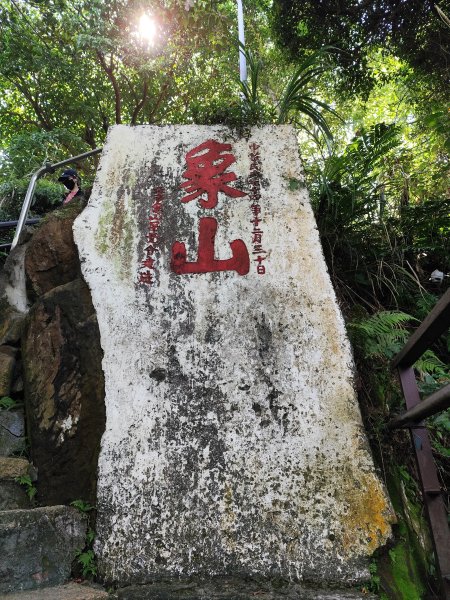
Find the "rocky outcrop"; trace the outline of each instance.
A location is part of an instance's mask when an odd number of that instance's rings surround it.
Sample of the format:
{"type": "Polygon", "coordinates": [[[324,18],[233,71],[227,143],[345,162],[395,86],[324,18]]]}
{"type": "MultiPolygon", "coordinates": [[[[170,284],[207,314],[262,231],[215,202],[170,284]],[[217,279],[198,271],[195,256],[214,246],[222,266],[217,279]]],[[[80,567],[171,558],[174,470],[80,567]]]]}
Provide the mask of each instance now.
{"type": "Polygon", "coordinates": [[[15,362],[15,357],[17,353],[16,348],[5,345],[0,347],[0,397],[8,396],[10,392],[15,362]]]}
{"type": "Polygon", "coordinates": [[[74,246],[72,228],[74,217],[80,208],[77,204],[72,207],[53,213],[45,219],[36,231],[26,249],[25,258],[26,287],[29,300],[35,301],[42,295],[59,286],[81,277],[78,254],[74,246]]]}
{"type": "Polygon", "coordinates": [[[40,498],[48,504],[65,504],[75,499],[94,500],[96,468],[101,433],[104,429],[103,378],[101,367],[101,352],[95,315],[87,286],[80,278],[53,289],[41,297],[33,306],[27,319],[22,345],[28,427],[33,461],[38,469],[39,476],[37,486],[40,498]]]}
{"type": "MultiPolygon", "coordinates": [[[[89,291],[82,278],[77,250],[73,240],[72,229],[73,221],[82,208],[81,203],[74,204],[54,212],[43,220],[32,235],[28,232],[23,244],[18,246],[10,255],[0,276],[0,393],[19,403],[25,400],[27,433],[30,445],[30,457],[38,473],[36,484],[38,503],[47,505],[66,504],[77,499],[95,502],[97,460],[101,438],[105,425],[104,394],[104,380],[101,365],[102,355],[96,318],[89,291]]],[[[6,437],[10,442],[11,435],[4,431],[6,437]]],[[[8,450],[5,455],[18,450],[8,450]]]]}
{"type": "MultiPolygon", "coordinates": [[[[24,486],[20,485],[20,479],[28,477],[30,482],[34,475],[33,469],[27,460],[20,458],[0,456],[0,511],[19,509],[25,509],[31,507],[30,499],[27,494],[24,486]]],[[[0,555],[2,554],[0,545],[0,555]]]]}
{"type": "Polygon", "coordinates": [[[83,547],[86,531],[86,516],[71,507],[57,506],[25,510],[0,511],[0,546],[2,558],[0,562],[0,595],[13,591],[31,589],[64,583],[69,577],[72,563],[78,550],[83,547]]]}
{"type": "Polygon", "coordinates": [[[24,425],[23,410],[0,410],[0,456],[8,457],[13,455],[22,453],[25,448],[25,436],[24,425]]]}
{"type": "Polygon", "coordinates": [[[14,310],[4,302],[1,308],[0,333],[0,344],[3,345],[16,344],[20,341],[21,333],[21,329],[23,321],[23,315],[14,310]]]}

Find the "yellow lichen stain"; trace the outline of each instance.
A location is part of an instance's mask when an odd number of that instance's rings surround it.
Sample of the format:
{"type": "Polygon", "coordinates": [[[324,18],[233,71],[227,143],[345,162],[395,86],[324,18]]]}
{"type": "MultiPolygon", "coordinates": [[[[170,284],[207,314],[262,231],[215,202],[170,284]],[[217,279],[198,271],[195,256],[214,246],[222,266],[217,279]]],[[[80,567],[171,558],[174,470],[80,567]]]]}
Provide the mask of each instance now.
{"type": "Polygon", "coordinates": [[[327,362],[326,368],[333,369],[333,366],[337,360],[341,360],[341,358],[344,353],[342,345],[345,339],[345,332],[343,328],[339,331],[338,324],[338,314],[335,306],[331,298],[326,302],[322,303],[321,320],[324,325],[327,332],[327,352],[324,357],[326,364],[327,362]]]}
{"type": "Polygon", "coordinates": [[[391,533],[391,524],[396,522],[395,514],[380,483],[372,473],[363,473],[358,480],[347,479],[347,483],[340,492],[340,501],[345,503],[347,510],[345,514],[340,517],[341,541],[343,550],[346,554],[361,553],[361,546],[366,546],[365,554],[370,555],[379,547],[386,543],[391,533]],[[353,486],[349,485],[353,480],[353,486]]]}

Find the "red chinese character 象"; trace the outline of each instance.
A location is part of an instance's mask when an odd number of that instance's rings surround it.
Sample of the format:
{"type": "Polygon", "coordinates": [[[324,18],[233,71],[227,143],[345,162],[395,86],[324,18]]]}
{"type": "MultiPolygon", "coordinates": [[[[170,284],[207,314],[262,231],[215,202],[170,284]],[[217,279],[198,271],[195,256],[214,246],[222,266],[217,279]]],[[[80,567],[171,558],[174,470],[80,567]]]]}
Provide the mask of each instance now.
{"type": "Polygon", "coordinates": [[[186,153],[187,170],[182,175],[187,180],[180,185],[188,194],[181,201],[186,203],[207,194],[207,199],[202,198],[198,201],[203,208],[212,208],[216,206],[218,201],[218,191],[234,198],[248,195],[237,189],[231,187],[227,184],[237,179],[234,172],[225,172],[228,167],[235,162],[235,157],[230,153],[231,145],[213,140],[208,140],[186,153]]]}

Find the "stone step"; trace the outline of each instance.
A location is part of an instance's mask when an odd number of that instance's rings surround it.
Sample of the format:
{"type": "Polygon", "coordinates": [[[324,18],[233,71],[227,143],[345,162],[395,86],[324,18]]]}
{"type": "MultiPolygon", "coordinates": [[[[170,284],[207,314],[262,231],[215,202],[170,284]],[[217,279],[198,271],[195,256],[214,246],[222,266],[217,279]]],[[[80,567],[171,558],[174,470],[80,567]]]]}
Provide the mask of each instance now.
{"type": "Polygon", "coordinates": [[[26,486],[21,485],[17,480],[19,478],[29,476],[31,480],[34,480],[34,470],[31,464],[27,460],[22,458],[6,457],[0,456],[0,511],[5,511],[21,509],[31,509],[31,503],[26,491],[26,486]]]}
{"type": "Polygon", "coordinates": [[[19,477],[29,475],[31,475],[31,466],[28,460],[21,458],[0,456],[0,480],[14,480],[19,477]]]}
{"type": "Polygon", "coordinates": [[[285,581],[272,581],[242,579],[235,577],[218,577],[209,580],[177,582],[169,581],[129,587],[119,589],[116,593],[117,600],[248,600],[252,598],[259,600],[376,600],[376,596],[354,589],[328,589],[308,587],[302,584],[298,584],[285,581]]]}
{"type": "Polygon", "coordinates": [[[99,587],[71,582],[62,586],[49,587],[38,590],[27,591],[11,593],[0,595],[0,599],[9,600],[104,600],[109,597],[108,593],[99,587]]]}
{"type": "Polygon", "coordinates": [[[48,586],[60,585],[67,582],[70,576],[72,563],[78,551],[84,547],[87,524],[87,517],[72,507],[62,506],[51,506],[25,510],[10,510],[0,512],[0,595],[16,591],[36,589],[48,586]]]}

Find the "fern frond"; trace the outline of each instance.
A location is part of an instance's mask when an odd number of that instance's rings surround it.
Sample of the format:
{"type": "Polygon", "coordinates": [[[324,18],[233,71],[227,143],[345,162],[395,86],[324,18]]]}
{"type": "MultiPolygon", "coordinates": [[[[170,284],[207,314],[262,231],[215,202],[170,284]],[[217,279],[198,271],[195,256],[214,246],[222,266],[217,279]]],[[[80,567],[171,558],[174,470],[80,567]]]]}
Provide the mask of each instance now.
{"type": "Polygon", "coordinates": [[[420,377],[423,378],[429,374],[436,375],[443,378],[450,378],[450,373],[448,368],[446,364],[438,358],[434,352],[430,350],[427,350],[418,361],[414,364],[414,368],[418,371],[420,377]]]}
{"type": "Polygon", "coordinates": [[[349,329],[357,334],[356,343],[362,348],[366,358],[377,356],[381,356],[389,359],[399,352],[406,342],[410,334],[409,330],[406,328],[406,324],[412,321],[418,321],[414,317],[401,311],[381,311],[366,319],[356,322],[352,322],[348,324],[349,329]]]}

